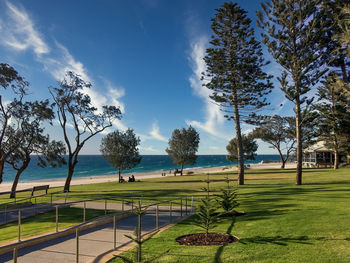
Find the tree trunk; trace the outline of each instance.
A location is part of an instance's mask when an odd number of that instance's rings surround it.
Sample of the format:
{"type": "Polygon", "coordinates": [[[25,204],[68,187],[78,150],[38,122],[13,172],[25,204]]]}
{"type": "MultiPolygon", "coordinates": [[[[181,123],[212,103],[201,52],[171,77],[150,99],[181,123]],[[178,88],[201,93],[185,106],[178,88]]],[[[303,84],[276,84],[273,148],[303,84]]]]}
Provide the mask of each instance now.
{"type": "Polygon", "coordinates": [[[339,155],[338,150],[335,150],[334,153],[334,169],[338,169],[339,167],[339,155]]]}
{"type": "Polygon", "coordinates": [[[342,73],[343,79],[345,83],[348,83],[348,78],[346,68],[345,62],[345,58],[343,56],[341,59],[340,65],[342,73]]]}
{"type": "Polygon", "coordinates": [[[118,179],[119,177],[118,182],[121,183],[121,170],[119,166],[118,171],[118,179]]]}
{"type": "Polygon", "coordinates": [[[279,148],[277,149],[281,160],[281,169],[284,169],[285,167],[286,159],[283,158],[283,155],[279,148]]]}
{"type": "Polygon", "coordinates": [[[3,172],[4,168],[5,158],[0,158],[0,185],[2,183],[3,177],[3,172]]]}
{"type": "Polygon", "coordinates": [[[237,102],[237,94],[235,91],[233,94],[234,112],[235,128],[236,132],[237,144],[238,166],[238,185],[244,185],[244,157],[242,141],[240,123],[240,119],[238,107],[237,102]]]}
{"type": "Polygon", "coordinates": [[[10,198],[15,198],[16,196],[16,191],[20,176],[22,173],[28,166],[30,162],[30,155],[28,160],[27,158],[23,163],[22,167],[19,169],[18,169],[12,185],[10,196],[10,198]]]}
{"type": "Polygon", "coordinates": [[[71,181],[74,171],[74,166],[69,160],[68,167],[68,172],[64,188],[64,192],[69,192],[70,190],[70,185],[71,181]]]}
{"type": "Polygon", "coordinates": [[[299,96],[297,96],[296,101],[296,132],[297,150],[297,154],[296,152],[297,158],[296,177],[296,185],[302,185],[302,157],[303,151],[302,153],[303,148],[302,145],[303,139],[302,141],[301,121],[301,115],[300,100],[299,96]]]}
{"type": "Polygon", "coordinates": [[[281,165],[281,169],[285,169],[286,159],[285,161],[282,157],[281,163],[282,161],[281,165]]]}
{"type": "Polygon", "coordinates": [[[181,163],[181,174],[180,174],[182,177],[183,173],[183,165],[185,164],[181,163]]]}

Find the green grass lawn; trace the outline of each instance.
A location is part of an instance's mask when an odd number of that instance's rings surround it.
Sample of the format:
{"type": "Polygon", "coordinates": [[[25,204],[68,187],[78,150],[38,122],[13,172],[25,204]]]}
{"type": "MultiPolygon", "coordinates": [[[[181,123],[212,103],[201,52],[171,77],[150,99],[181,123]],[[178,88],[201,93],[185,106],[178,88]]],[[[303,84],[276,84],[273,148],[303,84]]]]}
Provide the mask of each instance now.
{"type": "MultiPolygon", "coordinates": [[[[295,186],[295,170],[268,169],[264,170],[247,170],[245,185],[238,188],[240,206],[237,210],[247,211],[247,215],[239,217],[234,221],[226,219],[221,221],[213,231],[223,233],[230,233],[240,238],[241,242],[223,246],[187,247],[178,245],[174,240],[179,236],[202,231],[191,223],[193,217],[155,236],[144,244],[144,254],[146,258],[169,250],[167,254],[152,262],[287,262],[350,262],[350,169],[346,168],[335,171],[331,169],[305,169],[303,175],[303,186],[295,186]]],[[[134,183],[104,183],[91,185],[73,186],[69,195],[69,200],[78,200],[100,198],[124,198],[127,194],[143,193],[143,199],[147,202],[151,202],[189,195],[203,195],[201,188],[205,186],[206,175],[183,176],[147,179],[134,183]]],[[[227,174],[232,179],[238,177],[233,173],[224,172],[210,175],[212,182],[210,188],[214,191],[219,191],[225,184],[223,179],[227,174]]],[[[81,222],[82,218],[79,212],[75,221],[81,222]]],[[[15,239],[17,233],[16,226],[13,230],[15,239]]],[[[44,202],[50,200],[43,198],[37,202],[44,202]]],[[[0,228],[0,237],[3,235],[0,228]]]]}
{"type": "MultiPolygon", "coordinates": [[[[21,220],[21,237],[27,237],[43,233],[50,231],[54,231],[56,228],[56,211],[51,211],[46,213],[40,214],[35,217],[26,218],[21,220]]],[[[77,208],[59,208],[59,222],[58,227],[60,229],[79,224],[83,222],[83,209],[77,208]]],[[[18,222],[13,222],[5,225],[0,225],[0,243],[13,240],[17,241],[18,237],[18,222]]],[[[86,220],[88,220],[105,214],[104,210],[100,210],[86,209],[86,220]]]]}
{"type": "MultiPolygon", "coordinates": [[[[146,259],[169,250],[169,252],[153,262],[219,262],[326,262],[350,262],[350,169],[343,169],[336,171],[329,169],[321,169],[317,170],[305,170],[303,180],[304,184],[300,186],[295,186],[295,170],[282,171],[278,170],[254,170],[248,171],[246,184],[238,188],[239,200],[241,204],[238,210],[246,211],[247,215],[238,217],[233,220],[228,219],[222,220],[212,232],[229,233],[239,237],[241,241],[224,246],[210,246],[198,247],[182,246],[176,243],[175,239],[180,236],[202,231],[192,224],[193,217],[155,236],[144,244],[144,254],[146,259]]],[[[169,190],[173,195],[177,186],[178,194],[188,194],[192,189],[196,194],[203,185],[200,181],[206,176],[194,176],[181,178],[165,178],[176,182],[169,183],[169,190]]],[[[210,186],[216,189],[220,188],[222,182],[215,182],[210,186]]],[[[212,175],[211,179],[222,179],[222,175],[212,175]]],[[[167,188],[159,189],[158,195],[167,188]]],[[[159,184],[164,185],[160,182],[154,182],[155,187],[159,184]]],[[[152,196],[156,196],[156,192],[152,192],[152,196]]],[[[128,251],[125,256],[131,256],[128,251]]],[[[116,260],[112,262],[123,262],[116,260]]]]}

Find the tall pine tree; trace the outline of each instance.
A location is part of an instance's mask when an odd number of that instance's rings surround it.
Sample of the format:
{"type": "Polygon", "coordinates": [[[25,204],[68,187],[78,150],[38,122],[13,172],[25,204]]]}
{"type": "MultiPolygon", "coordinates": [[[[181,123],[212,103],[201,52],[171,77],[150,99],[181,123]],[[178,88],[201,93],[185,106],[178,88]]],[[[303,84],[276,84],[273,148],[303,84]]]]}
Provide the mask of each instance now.
{"type": "Polygon", "coordinates": [[[348,153],[350,147],[347,142],[350,132],[350,111],[347,110],[347,106],[346,99],[341,89],[338,87],[336,77],[329,76],[323,86],[318,87],[318,94],[320,101],[315,107],[318,113],[319,133],[319,139],[325,141],[328,148],[332,149],[334,152],[334,169],[338,169],[339,163],[339,155],[342,154],[348,153]]]}
{"type": "Polygon", "coordinates": [[[207,66],[207,70],[203,77],[208,79],[208,83],[204,85],[213,91],[211,98],[220,105],[223,111],[227,112],[226,118],[235,120],[235,127],[237,143],[239,185],[244,185],[244,154],[242,142],[241,127],[241,122],[248,114],[257,110],[268,104],[265,97],[272,90],[272,85],[269,80],[272,78],[262,71],[262,67],[266,65],[264,61],[260,43],[254,39],[254,30],[250,27],[251,21],[247,16],[247,12],[241,8],[235,3],[230,2],[223,4],[221,8],[217,9],[217,13],[213,19],[211,27],[213,32],[212,38],[210,42],[210,46],[206,51],[205,61],[207,66]]]}
{"type": "Polygon", "coordinates": [[[321,0],[272,0],[265,4],[261,4],[265,17],[261,12],[257,12],[258,20],[258,26],[264,29],[263,38],[263,42],[267,45],[269,53],[273,56],[277,63],[281,65],[284,70],[278,79],[281,85],[281,89],[285,94],[287,99],[294,103],[294,109],[296,116],[297,163],[296,180],[297,185],[302,185],[302,161],[303,141],[302,124],[308,120],[302,117],[303,106],[308,104],[312,99],[308,99],[307,94],[322,75],[322,63],[324,63],[321,40],[322,36],[322,22],[319,18],[320,7],[321,0]]]}

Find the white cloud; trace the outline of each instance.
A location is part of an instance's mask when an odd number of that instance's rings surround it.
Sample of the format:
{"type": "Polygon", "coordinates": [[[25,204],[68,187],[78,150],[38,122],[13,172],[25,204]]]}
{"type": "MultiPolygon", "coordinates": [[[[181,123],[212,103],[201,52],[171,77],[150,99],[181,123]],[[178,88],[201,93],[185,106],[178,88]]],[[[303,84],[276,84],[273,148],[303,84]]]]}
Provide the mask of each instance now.
{"type": "Polygon", "coordinates": [[[154,122],[152,125],[152,129],[150,133],[150,137],[154,139],[159,140],[164,142],[168,142],[168,139],[162,135],[160,133],[159,127],[157,122],[154,122]]]}
{"type": "MultiPolygon", "coordinates": [[[[87,82],[93,82],[89,76],[83,63],[75,59],[66,47],[57,41],[55,41],[55,48],[50,49],[48,45],[43,39],[40,33],[36,30],[33,22],[23,8],[19,8],[9,2],[5,2],[8,8],[9,21],[6,25],[6,29],[3,33],[4,37],[1,37],[0,42],[4,45],[13,49],[23,51],[28,50],[32,50],[36,56],[36,59],[43,65],[44,69],[48,72],[57,80],[61,80],[64,78],[67,71],[71,71],[79,75],[84,80],[87,82]]],[[[125,95],[125,90],[122,88],[117,88],[109,81],[104,79],[104,83],[106,86],[107,91],[105,95],[96,89],[94,84],[91,89],[86,89],[82,91],[90,96],[93,106],[97,108],[99,113],[101,113],[103,105],[113,105],[120,108],[122,113],[125,113],[125,106],[119,99],[125,95]]],[[[112,123],[115,127],[122,130],[126,130],[127,128],[120,120],[116,120],[112,123]]],[[[5,27],[0,25],[0,30],[5,27]]]]}
{"type": "Polygon", "coordinates": [[[152,153],[157,152],[159,152],[151,146],[147,147],[139,147],[141,151],[146,152],[154,152],[152,153]]]}
{"type": "Polygon", "coordinates": [[[0,28],[5,30],[2,37],[2,44],[6,45],[11,48],[19,51],[24,50],[31,48],[38,56],[49,53],[50,50],[46,43],[43,41],[39,32],[34,29],[34,24],[25,11],[18,8],[11,3],[6,0],[6,4],[8,8],[8,15],[12,21],[11,26],[6,28],[6,31],[4,26],[2,26],[0,28]]]}
{"type": "Polygon", "coordinates": [[[191,87],[195,95],[203,99],[205,106],[205,121],[203,122],[198,121],[194,120],[186,120],[187,124],[204,131],[218,138],[227,139],[227,135],[223,134],[218,127],[223,125],[224,121],[223,113],[220,111],[220,107],[212,102],[209,97],[212,93],[212,91],[202,85],[208,82],[202,79],[201,81],[202,73],[206,71],[206,65],[203,59],[205,55],[206,44],[208,41],[206,37],[202,37],[198,39],[198,40],[191,44],[191,51],[190,60],[193,72],[193,74],[189,79],[191,87]]]}

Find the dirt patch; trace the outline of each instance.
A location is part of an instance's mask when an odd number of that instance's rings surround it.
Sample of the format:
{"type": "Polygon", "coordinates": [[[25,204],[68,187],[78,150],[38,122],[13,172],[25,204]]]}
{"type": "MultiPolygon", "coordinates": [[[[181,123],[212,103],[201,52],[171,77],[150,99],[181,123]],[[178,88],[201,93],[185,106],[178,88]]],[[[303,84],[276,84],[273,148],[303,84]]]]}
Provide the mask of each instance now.
{"type": "Polygon", "coordinates": [[[220,217],[233,217],[246,215],[246,212],[242,211],[231,211],[233,212],[221,213],[214,213],[213,215],[220,217]]]}
{"type": "Polygon", "coordinates": [[[209,234],[201,233],[194,233],[196,234],[191,234],[179,237],[175,240],[181,245],[194,246],[198,246],[219,245],[226,245],[230,243],[239,241],[240,240],[236,237],[231,235],[226,234],[214,233],[207,233],[209,234]]]}

